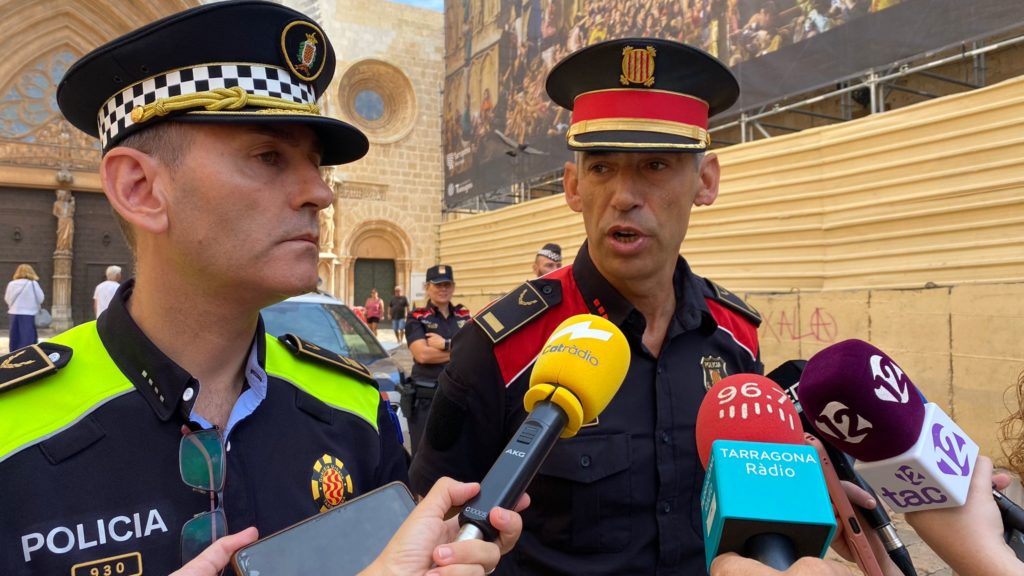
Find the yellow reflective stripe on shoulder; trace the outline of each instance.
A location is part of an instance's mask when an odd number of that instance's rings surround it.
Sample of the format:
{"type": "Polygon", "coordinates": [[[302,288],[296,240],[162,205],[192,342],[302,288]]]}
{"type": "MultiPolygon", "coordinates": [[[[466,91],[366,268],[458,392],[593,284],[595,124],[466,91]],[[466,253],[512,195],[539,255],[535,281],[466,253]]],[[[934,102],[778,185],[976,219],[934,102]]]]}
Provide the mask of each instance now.
{"type": "Polygon", "coordinates": [[[28,446],[44,440],[69,427],[108,401],[135,389],[114,364],[98,336],[94,321],[78,326],[53,338],[52,341],[72,348],[74,354],[70,362],[56,373],[9,391],[0,396],[0,461],[28,446]]]}
{"type": "Polygon", "coordinates": [[[380,392],[374,387],[318,362],[300,360],[272,335],[266,334],[266,372],[270,375],[283,379],[335,409],[353,414],[365,420],[376,430],[378,409],[381,399],[380,392]]]}

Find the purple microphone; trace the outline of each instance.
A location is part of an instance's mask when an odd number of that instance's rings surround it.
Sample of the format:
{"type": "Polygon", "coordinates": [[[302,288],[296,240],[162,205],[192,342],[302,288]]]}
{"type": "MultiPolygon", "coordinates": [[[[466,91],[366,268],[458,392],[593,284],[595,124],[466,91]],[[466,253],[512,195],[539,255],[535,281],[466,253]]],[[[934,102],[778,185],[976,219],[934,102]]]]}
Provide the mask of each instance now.
{"type": "Polygon", "coordinates": [[[898,455],[911,448],[920,434],[925,416],[925,406],[918,391],[904,371],[886,354],[869,343],[859,340],[846,340],[823,349],[808,360],[800,379],[798,391],[799,401],[811,423],[824,439],[858,460],[877,461],[898,455]]]}
{"type": "Polygon", "coordinates": [[[798,395],[805,414],[824,440],[856,458],[855,468],[895,510],[903,512],[958,506],[965,502],[978,450],[977,446],[936,404],[923,402],[920,394],[904,371],[886,354],[870,344],[857,340],[847,340],[824,349],[809,359],[800,379],[798,395]]]}

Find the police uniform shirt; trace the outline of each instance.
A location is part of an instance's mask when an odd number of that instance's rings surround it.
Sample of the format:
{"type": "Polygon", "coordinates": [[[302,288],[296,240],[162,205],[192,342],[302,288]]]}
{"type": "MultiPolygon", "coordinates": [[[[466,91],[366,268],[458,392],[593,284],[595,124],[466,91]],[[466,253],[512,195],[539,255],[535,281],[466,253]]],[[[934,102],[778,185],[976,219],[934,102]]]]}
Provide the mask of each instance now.
{"type": "MultiPolygon", "coordinates": [[[[4,483],[0,495],[0,573],[9,576],[36,574],[167,574],[179,567],[180,529],[192,516],[210,510],[210,496],[182,483],[177,453],[183,430],[200,390],[200,383],[154,346],[131,318],[125,306],[133,285],[130,281],[122,287],[99,322],[83,324],[51,341],[73,348],[72,359],[58,371],[0,394],[0,475],[4,483]]],[[[223,500],[229,533],[255,525],[263,537],[393,480],[406,480],[405,457],[386,407],[370,380],[305,355],[298,357],[276,338],[265,336],[261,321],[254,340],[254,360],[246,367],[248,387],[235,407],[227,439],[227,466],[223,500]]],[[[4,367],[17,366],[24,354],[3,359],[4,367]]]]}
{"type": "Polygon", "coordinates": [[[481,481],[525,416],[522,399],[529,382],[530,365],[548,336],[563,319],[582,312],[604,316],[620,327],[631,345],[632,362],[622,387],[595,424],[584,426],[574,438],[558,441],[528,489],[533,504],[523,512],[524,530],[517,546],[499,565],[498,574],[622,575],[627,574],[689,575],[705,573],[699,500],[704,474],[696,453],[694,432],[697,411],[707,388],[726,374],[763,372],[757,349],[756,318],[724,304],[713,285],[692,273],[683,258],[678,259],[673,281],[677,306],[660,355],[655,357],[642,344],[646,319],[601,276],[591,260],[585,243],[572,265],[526,283],[475,316],[472,325],[456,336],[452,358],[442,376],[422,445],[414,459],[410,473],[413,487],[422,494],[439,476],[448,475],[463,481],[481,481]]]}
{"type": "MultiPolygon", "coordinates": [[[[413,309],[409,314],[406,323],[406,339],[409,344],[417,340],[425,339],[427,334],[434,333],[450,340],[460,328],[470,320],[470,311],[461,304],[449,304],[449,316],[445,318],[436,305],[428,300],[427,306],[413,309]]],[[[423,364],[415,362],[410,375],[414,380],[428,382],[435,382],[446,364],[423,364]]]]}

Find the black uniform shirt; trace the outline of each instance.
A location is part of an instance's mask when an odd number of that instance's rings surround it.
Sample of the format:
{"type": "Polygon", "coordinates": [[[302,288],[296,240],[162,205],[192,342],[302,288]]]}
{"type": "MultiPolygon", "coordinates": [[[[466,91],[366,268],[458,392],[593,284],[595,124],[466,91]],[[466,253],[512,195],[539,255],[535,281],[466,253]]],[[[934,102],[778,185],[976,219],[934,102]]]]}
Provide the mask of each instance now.
{"type": "MultiPolygon", "coordinates": [[[[93,349],[108,356],[117,366],[105,376],[119,378],[122,373],[134,386],[100,400],[75,421],[55,433],[0,456],[0,575],[9,576],[44,574],[62,575],[127,574],[140,561],[146,574],[165,575],[179,567],[180,529],[186,521],[210,508],[210,496],[187,487],[179,476],[178,446],[201,384],[154,346],[130,317],[125,306],[132,284],[123,285],[94,329],[91,322],[73,330],[96,331],[79,342],[97,341],[93,349]]],[[[255,525],[263,537],[392,480],[406,480],[405,458],[384,403],[378,402],[376,426],[341,407],[332,407],[274,373],[267,363],[269,352],[261,321],[254,339],[259,364],[246,369],[258,371],[266,365],[266,396],[251,413],[235,424],[228,437],[226,482],[223,503],[230,533],[255,525]]],[[[76,349],[68,367],[90,365],[87,348],[76,349]]],[[[44,386],[65,377],[59,373],[23,386],[44,386]]],[[[0,393],[0,403],[8,400],[18,390],[0,393]]],[[[54,398],[55,404],[86,399],[54,398]]],[[[289,358],[291,362],[304,363],[310,360],[289,358]]],[[[351,378],[337,371],[337,379],[351,378]]]]}
{"type": "MultiPolygon", "coordinates": [[[[406,323],[406,339],[409,344],[417,340],[425,339],[427,334],[434,333],[439,335],[446,339],[452,339],[455,334],[470,318],[469,310],[461,304],[449,304],[449,316],[446,318],[435,305],[428,300],[427,306],[411,310],[406,323]]],[[[433,364],[422,364],[415,361],[411,373],[412,379],[430,382],[436,381],[444,367],[445,363],[433,364]]]]}
{"type": "MultiPolygon", "coordinates": [[[[528,489],[533,503],[524,513],[524,532],[516,548],[500,564],[498,574],[624,575],[628,574],[691,575],[705,573],[699,498],[704,472],[697,457],[694,432],[697,411],[707,388],[726,374],[763,372],[756,345],[756,323],[714,300],[714,286],[694,275],[680,257],[673,280],[677,305],[660,356],[654,357],[642,344],[646,319],[599,274],[584,245],[571,268],[563,268],[514,290],[508,297],[511,308],[532,306],[541,297],[552,305],[541,314],[494,344],[480,324],[488,324],[488,309],[481,312],[455,339],[453,356],[442,376],[422,445],[415,457],[410,474],[415,489],[422,493],[442,474],[464,481],[480,481],[526,416],[522,400],[529,381],[529,367],[547,337],[562,320],[576,313],[592,313],[607,317],[622,329],[631,347],[632,360],[623,386],[593,426],[584,426],[574,438],[558,441],[528,489]]],[[[500,318],[490,328],[509,324],[500,318]]],[[[497,314],[501,299],[492,308],[497,314]]]]}

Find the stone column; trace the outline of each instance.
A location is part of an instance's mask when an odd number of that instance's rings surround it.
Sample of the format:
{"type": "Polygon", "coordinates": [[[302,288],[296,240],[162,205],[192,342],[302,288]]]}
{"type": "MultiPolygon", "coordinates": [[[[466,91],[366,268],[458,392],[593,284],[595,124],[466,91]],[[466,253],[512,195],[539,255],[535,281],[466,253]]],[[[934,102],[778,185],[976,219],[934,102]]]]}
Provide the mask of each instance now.
{"type": "MultiPolygon", "coordinates": [[[[69,189],[58,189],[53,207],[53,214],[58,219],[57,229],[56,248],[54,254],[54,270],[52,287],[51,310],[53,321],[51,328],[58,333],[70,329],[73,325],[71,304],[73,251],[75,200],[69,189]]],[[[67,170],[60,170],[57,175],[59,184],[70,185],[74,178],[67,170]]]]}

